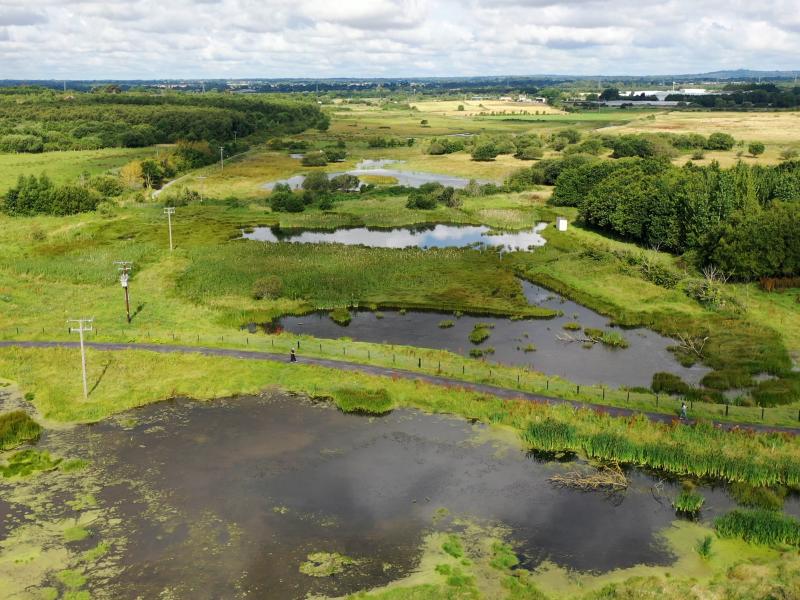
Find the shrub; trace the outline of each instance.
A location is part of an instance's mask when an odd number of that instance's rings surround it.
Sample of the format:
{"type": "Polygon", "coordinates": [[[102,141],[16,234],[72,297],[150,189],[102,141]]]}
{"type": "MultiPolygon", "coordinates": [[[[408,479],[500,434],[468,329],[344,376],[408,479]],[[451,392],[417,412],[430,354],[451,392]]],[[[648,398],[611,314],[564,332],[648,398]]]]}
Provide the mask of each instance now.
{"type": "Polygon", "coordinates": [[[582,325],[580,323],[576,322],[567,322],[562,325],[563,329],[570,331],[578,331],[582,329],[582,325]]]}
{"type": "Polygon", "coordinates": [[[711,150],[729,150],[733,148],[735,144],[735,139],[729,134],[720,132],[716,132],[711,134],[708,138],[706,149],[711,150]]]}
{"type": "Polygon", "coordinates": [[[653,374],[651,387],[653,392],[658,393],[663,393],[681,395],[686,394],[691,387],[683,381],[680,376],[666,372],[658,372],[653,374]]]}
{"type": "Polygon", "coordinates": [[[301,160],[301,164],[304,166],[312,166],[314,167],[327,165],[328,160],[325,152],[321,151],[308,152],[310,153],[305,154],[301,160]]]}
{"type": "Polygon", "coordinates": [[[758,385],[750,392],[753,398],[760,406],[773,406],[790,404],[800,399],[800,374],[796,373],[791,373],[780,379],[772,379],[759,382],[758,385]]]}
{"type": "Polygon", "coordinates": [[[784,503],[784,499],[787,493],[787,488],[778,485],[774,490],[765,486],[754,486],[739,482],[734,482],[730,487],[730,494],[738,504],[746,507],[777,511],[782,510],[784,503]]]}
{"type": "Polygon", "coordinates": [[[472,159],[476,161],[490,161],[495,159],[499,153],[494,143],[488,142],[476,146],[471,153],[472,159]]]}
{"type": "Polygon", "coordinates": [[[455,324],[453,320],[443,320],[438,323],[438,327],[441,328],[452,328],[455,324]]]}
{"type": "Polygon", "coordinates": [[[542,158],[543,154],[542,148],[537,146],[529,146],[518,149],[514,155],[515,158],[522,160],[532,160],[542,158]]]}
{"type": "Polygon", "coordinates": [[[751,155],[756,156],[763,154],[765,150],[765,145],[760,142],[753,142],[748,145],[748,150],[751,155]]]}

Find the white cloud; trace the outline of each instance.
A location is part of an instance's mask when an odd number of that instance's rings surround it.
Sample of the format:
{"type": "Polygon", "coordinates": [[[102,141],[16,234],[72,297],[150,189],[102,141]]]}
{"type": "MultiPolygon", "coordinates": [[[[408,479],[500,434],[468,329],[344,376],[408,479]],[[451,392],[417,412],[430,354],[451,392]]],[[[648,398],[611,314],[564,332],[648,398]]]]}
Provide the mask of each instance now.
{"type": "Polygon", "coordinates": [[[63,0],[0,0],[0,78],[81,78],[391,76],[570,73],[575,74],[651,74],[706,71],[721,68],[791,69],[800,67],[800,14],[795,0],[774,0],[764,3],[728,0],[369,0],[63,0]]]}

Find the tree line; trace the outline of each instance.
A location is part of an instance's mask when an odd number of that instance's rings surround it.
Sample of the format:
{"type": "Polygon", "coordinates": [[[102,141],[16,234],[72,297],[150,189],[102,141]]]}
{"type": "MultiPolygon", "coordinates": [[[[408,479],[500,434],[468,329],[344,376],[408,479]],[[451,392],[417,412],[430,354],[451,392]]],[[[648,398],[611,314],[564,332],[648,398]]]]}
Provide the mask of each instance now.
{"type": "Polygon", "coordinates": [[[218,94],[175,94],[155,95],[139,93],[104,94],[37,94],[0,96],[0,152],[38,152],[64,150],[83,150],[110,147],[143,147],[158,143],[173,143],[180,139],[192,141],[206,140],[214,145],[260,132],[293,134],[314,127],[326,130],[329,123],[328,118],[316,104],[287,99],[252,97],[218,94]]]}
{"type": "Polygon", "coordinates": [[[738,279],[747,280],[762,277],[780,277],[800,275],[800,162],[791,161],[775,166],[749,166],[741,162],[729,169],[723,169],[716,163],[703,167],[689,163],[682,167],[673,166],[668,160],[656,158],[626,158],[615,161],[577,160],[559,166],[551,203],[557,206],[578,206],[580,217],[587,225],[627,240],[677,253],[692,253],[702,265],[712,264],[738,279]]]}

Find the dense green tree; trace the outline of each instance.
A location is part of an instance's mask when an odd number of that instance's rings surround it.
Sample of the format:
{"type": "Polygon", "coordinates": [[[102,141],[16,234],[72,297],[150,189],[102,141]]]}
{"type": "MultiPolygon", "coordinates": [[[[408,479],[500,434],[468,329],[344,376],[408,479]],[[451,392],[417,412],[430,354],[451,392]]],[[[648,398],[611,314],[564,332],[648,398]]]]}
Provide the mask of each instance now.
{"type": "Polygon", "coordinates": [[[765,150],[765,145],[760,142],[751,142],[748,147],[748,150],[751,155],[756,156],[763,154],[765,150]]]}

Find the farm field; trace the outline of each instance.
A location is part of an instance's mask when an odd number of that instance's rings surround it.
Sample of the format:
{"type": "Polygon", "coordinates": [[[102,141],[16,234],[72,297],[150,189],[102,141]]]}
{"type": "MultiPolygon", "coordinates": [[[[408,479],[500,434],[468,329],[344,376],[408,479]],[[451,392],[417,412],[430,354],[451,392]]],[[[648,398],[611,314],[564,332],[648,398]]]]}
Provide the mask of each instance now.
{"type": "MultiPolygon", "coordinates": [[[[559,205],[566,173],[586,165],[647,165],[628,185],[632,190],[658,161],[634,155],[618,159],[596,140],[635,132],[718,133],[767,144],[764,154],[737,156],[738,148],[710,150],[695,165],[775,164],[800,135],[785,132],[797,114],[629,111],[574,113],[498,101],[480,102],[487,111],[542,110],[548,114],[479,116],[476,102],[392,99],[320,104],[325,120],[292,103],[308,126],[243,135],[221,167],[202,142],[164,144],[146,169],[164,168],[157,195],[144,169],[135,183],[86,191],[96,209],[53,214],[0,212],[0,433],[0,510],[9,517],[0,528],[0,588],[22,595],[28,588],[52,597],[191,596],[197,584],[219,598],[242,590],[288,597],[406,599],[640,598],[646,589],[676,600],[699,590],[708,597],[765,597],[765,589],[797,590],[800,535],[800,377],[800,291],[788,277],[774,277],[775,292],[754,278],[710,277],[701,264],[701,248],[679,253],[585,222],[583,205],[559,205]],[[85,397],[77,348],[14,346],[15,342],[75,342],[67,319],[94,318],[87,340],[120,346],[89,349],[85,397]],[[128,320],[116,261],[131,261],[128,320]],[[470,152],[480,145],[511,146],[487,160],[474,160],[470,152]],[[429,154],[433,142],[469,140],[452,153],[429,154]],[[279,558],[262,569],[242,569],[260,552],[279,558]],[[362,177],[335,188],[328,177],[354,170],[362,177]],[[421,174],[420,184],[396,185],[406,173],[421,174]],[[466,387],[470,383],[503,389],[503,396],[466,387]],[[320,166],[303,165],[303,156],[325,157],[320,166]],[[289,179],[298,190],[265,187],[289,179]],[[541,152],[524,159],[525,139],[541,152]],[[147,343],[180,351],[148,352],[147,343]],[[518,399],[522,391],[542,401],[518,399]],[[241,355],[213,356],[214,349],[241,355]]],[[[47,173],[56,184],[73,183],[84,170],[116,183],[119,166],[153,157],[154,147],[0,155],[0,183],[12,188],[19,172],[47,173]]],[[[609,221],[641,234],[631,213],[619,212],[609,221]]],[[[669,157],[676,166],[690,160],[691,150],[675,147],[669,157]]]]}

